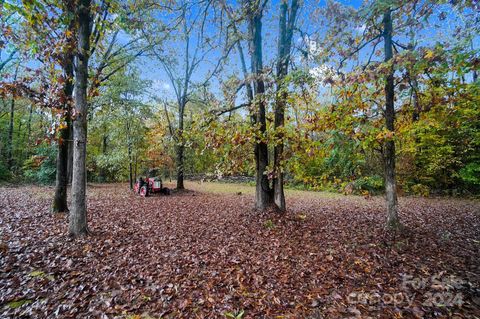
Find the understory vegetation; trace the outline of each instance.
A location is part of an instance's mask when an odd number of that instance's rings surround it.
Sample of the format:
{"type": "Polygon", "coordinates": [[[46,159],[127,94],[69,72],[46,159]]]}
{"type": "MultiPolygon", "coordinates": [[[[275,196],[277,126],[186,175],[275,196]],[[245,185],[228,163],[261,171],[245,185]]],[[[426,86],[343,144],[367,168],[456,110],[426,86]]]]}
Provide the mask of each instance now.
{"type": "MultiPolygon", "coordinates": [[[[462,87],[461,100],[448,103],[441,100],[429,110],[422,112],[419,120],[413,121],[408,103],[398,109],[397,159],[398,184],[402,193],[426,196],[434,194],[455,195],[477,195],[480,188],[480,114],[479,85],[473,83],[462,87]]],[[[384,189],[382,155],[375,138],[383,133],[372,127],[373,123],[351,117],[356,132],[353,136],[337,127],[319,130],[317,124],[332,121],[330,111],[314,101],[308,106],[313,109],[303,113],[304,118],[298,123],[293,120],[287,124],[285,130],[293,137],[286,147],[286,152],[290,155],[284,169],[286,185],[291,188],[334,191],[361,194],[380,194],[384,189]],[[368,139],[360,134],[368,130],[368,139]]],[[[139,96],[137,102],[139,110],[132,110],[132,116],[136,118],[129,133],[125,131],[123,110],[102,107],[95,115],[90,126],[87,167],[89,182],[115,182],[129,180],[129,163],[133,162],[137,176],[144,175],[148,168],[157,167],[166,179],[175,178],[175,140],[169,137],[165,114],[162,109],[155,112],[156,106],[142,103],[139,96]],[[128,139],[132,139],[134,155],[129,160],[128,149],[128,139]]],[[[221,179],[231,175],[254,176],[255,172],[251,141],[240,133],[248,131],[248,125],[240,115],[231,116],[227,121],[189,130],[186,140],[187,149],[184,166],[186,176],[192,178],[221,179]]],[[[56,151],[55,142],[44,142],[45,132],[50,126],[50,116],[40,109],[33,114],[29,113],[29,104],[24,101],[18,104],[14,119],[13,160],[9,168],[5,155],[0,160],[0,176],[3,181],[51,184],[55,183],[56,151]],[[32,128],[26,131],[23,127],[28,120],[32,128]]],[[[201,120],[205,111],[199,108],[192,112],[192,125],[202,125],[201,120]]],[[[4,116],[0,121],[2,129],[2,143],[7,142],[8,117],[4,116]]],[[[147,83],[137,83],[143,85],[142,90],[148,90],[147,83]]]]}
{"type": "MultiPolygon", "coordinates": [[[[204,15],[203,20],[214,24],[200,35],[194,29],[170,29],[169,20],[156,21],[154,15],[141,17],[112,7],[103,12],[111,16],[102,27],[113,35],[99,34],[93,46],[99,46],[92,55],[88,137],[86,167],[88,180],[92,182],[117,182],[141,175],[151,168],[159,169],[164,177],[175,178],[180,165],[186,177],[207,176],[211,178],[234,175],[254,177],[256,172],[254,148],[260,137],[266,142],[271,159],[277,144],[284,145],[280,165],[270,161],[263,173],[273,180],[280,170],[288,187],[362,194],[383,193],[385,142],[394,139],[398,189],[400,193],[427,196],[433,194],[474,195],[480,192],[480,89],[477,75],[479,62],[476,26],[472,20],[478,19],[468,4],[405,3],[395,17],[394,62],[382,62],[381,35],[374,33],[380,26],[375,19],[376,11],[385,9],[375,2],[356,9],[332,2],[307,16],[310,22],[329,26],[322,32],[312,33],[297,20],[299,30],[305,29],[294,42],[291,55],[297,60],[291,71],[281,79],[286,90],[285,117],[281,129],[274,122],[280,79],[267,66],[264,71],[266,123],[263,131],[248,121],[252,114],[248,107],[251,84],[237,73],[227,71],[237,65],[238,56],[246,54],[240,45],[250,46],[249,35],[231,25],[216,27],[220,15],[204,15]],[[204,57],[188,63],[206,63],[215,50],[228,49],[231,54],[217,61],[223,67],[209,71],[193,68],[187,70],[193,78],[182,78],[182,62],[173,55],[185,49],[185,41],[162,34],[160,28],[167,28],[177,36],[186,36],[204,57]],[[389,132],[384,126],[383,91],[384,75],[390,64],[395,71],[395,129],[389,132]],[[153,80],[141,74],[145,65],[157,67],[166,78],[153,80]],[[221,36],[217,43],[200,42],[213,35],[221,36]],[[137,34],[142,31],[161,32],[151,38],[137,34]],[[178,145],[183,149],[182,164],[177,161],[178,145]],[[121,32],[132,41],[124,43],[117,38],[121,32]],[[407,19],[406,15],[415,15],[424,20],[407,19]],[[172,47],[160,55],[157,49],[172,47]],[[245,97],[238,93],[243,89],[247,90],[245,97]]],[[[69,125],[68,112],[62,104],[41,105],[39,98],[54,99],[65,82],[65,74],[45,69],[59,63],[47,50],[59,50],[72,35],[67,26],[56,20],[58,30],[66,29],[66,38],[46,39],[35,47],[31,41],[42,38],[41,29],[32,29],[22,36],[17,34],[42,16],[30,16],[12,4],[3,8],[6,14],[3,50],[5,84],[21,78],[35,93],[22,88],[7,88],[1,101],[0,134],[0,180],[5,181],[51,184],[55,182],[55,153],[59,143],[69,143],[69,158],[73,153],[71,145],[73,135],[63,141],[58,133],[69,125]],[[44,71],[35,71],[50,83],[50,88],[40,88],[30,74],[34,71],[27,61],[47,55],[52,61],[44,61],[44,71]],[[14,101],[8,92],[16,94],[14,101]]],[[[234,19],[228,4],[218,4],[224,18],[234,19]]],[[[195,28],[199,21],[180,18],[176,21],[195,28]]],[[[179,6],[180,13],[189,11],[187,7],[179,6]]],[[[276,61],[265,58],[266,64],[273,65],[276,61]]],[[[269,33],[264,41],[276,39],[269,33]]],[[[38,26],[47,30],[55,26],[50,25],[38,26]]],[[[314,4],[305,2],[306,9],[314,4]]],[[[247,13],[237,19],[248,18],[247,13]]],[[[266,28],[274,28],[266,21],[266,28]]]]}

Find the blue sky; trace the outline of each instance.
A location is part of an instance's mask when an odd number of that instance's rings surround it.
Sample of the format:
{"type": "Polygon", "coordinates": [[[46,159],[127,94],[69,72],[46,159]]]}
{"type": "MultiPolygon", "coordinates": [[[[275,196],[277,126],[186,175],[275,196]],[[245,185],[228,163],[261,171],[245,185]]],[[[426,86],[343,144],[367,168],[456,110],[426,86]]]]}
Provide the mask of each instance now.
{"type": "MultiPolygon", "coordinates": [[[[263,21],[264,45],[263,49],[265,66],[272,66],[276,55],[276,38],[278,31],[277,11],[278,13],[279,0],[272,0],[268,5],[263,21]]],[[[447,20],[442,22],[442,27],[434,27],[435,23],[441,23],[435,14],[430,20],[432,24],[416,35],[420,46],[433,43],[440,40],[445,41],[450,35],[451,29],[462,22],[454,12],[450,10],[450,6],[445,6],[441,9],[449,9],[447,20]],[[445,28],[447,22],[450,28],[445,28]]],[[[143,77],[153,81],[154,85],[154,93],[162,97],[173,98],[173,91],[167,77],[160,64],[155,59],[141,58],[137,64],[141,71],[143,77]]],[[[325,6],[326,0],[305,0],[303,5],[299,13],[299,17],[301,22],[300,28],[308,32],[320,29],[308,17],[315,8],[325,6]]],[[[231,75],[237,75],[242,77],[239,65],[239,58],[236,50],[232,50],[227,66],[221,75],[223,79],[231,75]]],[[[209,72],[212,63],[203,63],[195,73],[193,77],[194,81],[198,82],[202,81],[209,72]]],[[[362,1],[356,0],[345,0],[341,3],[357,8],[361,6],[362,1]]],[[[221,52],[214,52],[209,55],[208,61],[216,61],[221,56],[221,52]]],[[[219,83],[214,79],[212,82],[212,88],[215,93],[220,93],[219,88],[219,83]]],[[[300,34],[296,33],[294,40],[298,44],[302,42],[300,34]]],[[[181,45],[170,42],[170,46],[180,51],[181,45]],[[178,45],[178,49],[174,47],[178,45]]],[[[206,31],[214,32],[214,26],[210,26],[206,31]]],[[[404,43],[405,37],[397,37],[400,41],[404,43]]],[[[473,43],[478,47],[478,36],[473,43]]],[[[243,43],[245,53],[249,52],[248,51],[245,43],[243,43]]],[[[233,6],[237,6],[235,1],[229,1],[233,6]]],[[[364,53],[360,56],[365,56],[368,54],[364,53]]],[[[353,32],[359,32],[359,30],[353,30],[353,32]]],[[[367,48],[364,50],[371,50],[371,48],[367,48]]],[[[311,67],[316,66],[312,63],[311,67]]]]}
{"type": "MultiPolygon", "coordinates": [[[[264,44],[263,52],[264,58],[264,65],[268,66],[272,64],[276,54],[276,37],[278,30],[277,11],[278,13],[279,0],[273,0],[268,3],[263,22],[264,44]]],[[[153,90],[156,94],[170,98],[174,97],[172,88],[170,82],[163,69],[160,63],[154,59],[144,57],[138,60],[136,65],[140,68],[143,77],[153,81],[153,90]]],[[[203,82],[203,80],[210,71],[212,64],[221,57],[222,53],[217,51],[210,54],[207,62],[203,63],[194,74],[193,78],[195,82],[203,82]]],[[[237,75],[242,76],[239,61],[239,57],[236,50],[232,50],[230,54],[228,63],[221,75],[224,79],[229,75],[237,75]]],[[[306,18],[309,13],[308,8],[314,6],[324,6],[326,1],[322,0],[312,1],[306,0],[299,13],[300,18],[304,21],[302,28],[310,30],[314,28],[306,18]]],[[[213,78],[211,86],[215,93],[219,93],[219,84],[217,80],[213,78]]],[[[346,0],[343,3],[357,7],[361,6],[361,1],[355,0],[356,1],[346,0]]],[[[248,48],[246,43],[243,43],[243,47],[247,60],[247,67],[249,67],[248,54],[248,48]]],[[[302,41],[300,34],[296,34],[294,40],[298,43],[302,41]]],[[[228,3],[234,7],[238,7],[238,2],[229,0],[228,3]]],[[[169,45],[178,46],[179,52],[183,46],[169,41],[169,45]]],[[[208,31],[215,32],[215,26],[210,26],[208,31]]],[[[244,32],[246,26],[240,26],[244,32]]]]}
{"type": "MultiPolygon", "coordinates": [[[[170,99],[174,98],[172,87],[168,78],[160,63],[155,58],[141,57],[135,64],[140,71],[142,77],[153,82],[153,89],[151,93],[161,98],[165,97],[170,99]]],[[[276,40],[278,32],[278,12],[279,0],[271,0],[268,5],[263,21],[264,44],[264,66],[273,66],[276,54],[276,40]]],[[[447,20],[442,22],[442,27],[434,27],[435,23],[441,23],[435,14],[431,20],[431,26],[427,27],[421,32],[417,36],[421,44],[431,44],[438,40],[449,42],[450,33],[455,26],[463,23],[453,11],[451,11],[450,6],[447,5],[442,7],[450,10],[447,16],[447,20]],[[443,28],[448,25],[450,28],[443,28]]],[[[324,7],[326,4],[326,0],[305,0],[299,12],[300,28],[309,33],[319,29],[315,21],[309,19],[309,15],[318,7],[324,7]]],[[[202,63],[193,76],[194,82],[202,82],[215,62],[221,57],[221,51],[218,50],[209,54],[206,62],[202,63]]],[[[227,64],[220,76],[224,79],[231,75],[243,76],[240,71],[238,54],[236,50],[232,50],[227,64]]],[[[177,56],[181,58],[182,52],[182,45],[174,41],[168,41],[165,46],[169,49],[178,52],[177,56]]],[[[343,4],[357,8],[361,6],[362,1],[356,0],[342,0],[343,4]]],[[[220,94],[220,86],[217,80],[213,79],[211,87],[216,94],[220,94]]],[[[293,39],[296,44],[301,44],[302,38],[298,32],[293,39]]],[[[208,25],[206,29],[208,33],[214,34],[216,26],[212,25],[208,25]]],[[[247,66],[249,66],[248,57],[248,49],[245,42],[243,43],[244,50],[247,60],[247,66]]],[[[227,0],[232,6],[237,7],[240,1],[227,0]]],[[[478,48],[479,40],[477,35],[474,41],[474,46],[478,48]]],[[[316,67],[315,63],[310,63],[307,67],[316,67]]],[[[124,35],[122,40],[126,42],[129,38],[124,35]]],[[[5,58],[6,53],[2,52],[2,59],[5,58]]],[[[241,25],[242,30],[245,30],[245,26],[241,25]]],[[[178,72],[181,72],[181,67],[178,72]]]]}

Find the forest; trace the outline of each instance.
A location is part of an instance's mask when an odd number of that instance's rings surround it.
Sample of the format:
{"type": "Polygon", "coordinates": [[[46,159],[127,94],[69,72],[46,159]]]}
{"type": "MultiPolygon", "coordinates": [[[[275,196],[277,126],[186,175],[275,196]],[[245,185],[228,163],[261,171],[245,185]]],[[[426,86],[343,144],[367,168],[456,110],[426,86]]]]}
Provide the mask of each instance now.
{"type": "Polygon", "coordinates": [[[469,0],[0,0],[0,318],[480,318],[480,54],[480,4],[469,0]]]}

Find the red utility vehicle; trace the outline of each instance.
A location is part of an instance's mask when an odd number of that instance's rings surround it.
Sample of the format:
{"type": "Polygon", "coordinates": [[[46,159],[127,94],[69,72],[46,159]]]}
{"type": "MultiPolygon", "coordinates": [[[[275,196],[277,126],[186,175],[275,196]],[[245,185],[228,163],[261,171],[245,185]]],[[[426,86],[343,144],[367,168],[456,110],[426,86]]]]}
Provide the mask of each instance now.
{"type": "Polygon", "coordinates": [[[144,180],[141,176],[138,181],[135,183],[134,190],[136,193],[142,195],[140,196],[146,197],[152,194],[160,193],[165,195],[169,195],[171,191],[167,188],[163,186],[161,178],[157,177],[148,177],[144,180]]]}

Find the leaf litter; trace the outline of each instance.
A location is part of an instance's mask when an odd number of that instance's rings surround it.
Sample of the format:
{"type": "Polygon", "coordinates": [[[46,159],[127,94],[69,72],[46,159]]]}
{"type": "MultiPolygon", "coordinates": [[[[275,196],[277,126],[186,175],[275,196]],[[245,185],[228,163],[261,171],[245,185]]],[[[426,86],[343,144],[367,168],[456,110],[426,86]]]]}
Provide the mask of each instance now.
{"type": "Polygon", "coordinates": [[[253,199],[252,195],[207,194],[196,192],[176,193],[170,196],[139,197],[115,185],[94,185],[88,188],[88,217],[91,236],[74,240],[66,236],[68,225],[67,216],[50,214],[50,187],[0,188],[0,318],[258,318],[473,318],[480,316],[480,202],[467,200],[449,199],[400,198],[400,215],[407,229],[401,234],[393,234],[384,230],[384,203],[381,197],[367,198],[351,196],[333,197],[292,196],[287,199],[289,210],[284,216],[271,212],[260,214],[252,209],[253,199]]]}

